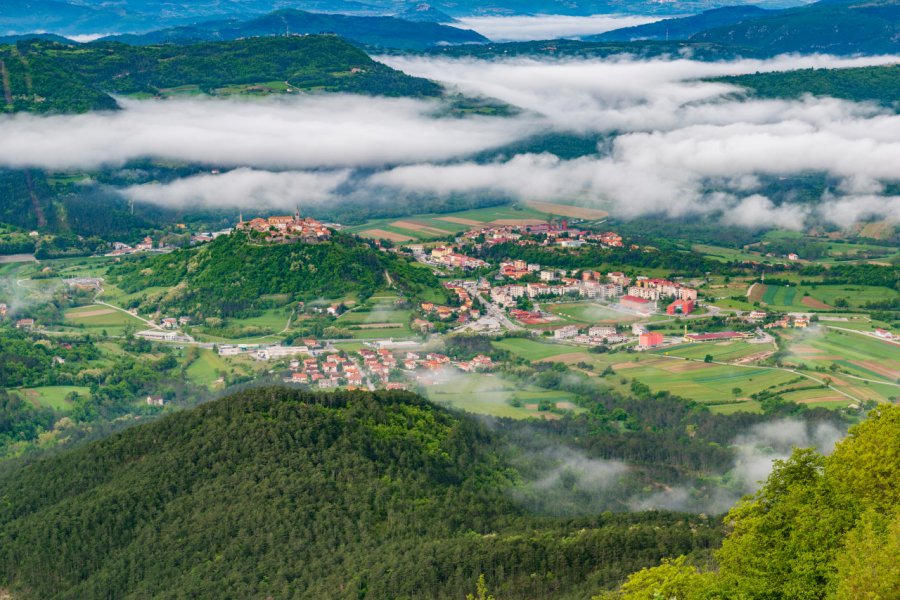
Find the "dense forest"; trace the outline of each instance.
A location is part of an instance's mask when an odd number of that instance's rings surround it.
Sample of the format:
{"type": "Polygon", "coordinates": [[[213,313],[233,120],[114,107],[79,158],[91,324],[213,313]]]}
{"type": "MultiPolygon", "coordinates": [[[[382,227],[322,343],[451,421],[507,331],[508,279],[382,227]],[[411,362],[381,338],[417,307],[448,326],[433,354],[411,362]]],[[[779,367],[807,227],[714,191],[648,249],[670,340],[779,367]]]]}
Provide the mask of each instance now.
{"type": "Polygon", "coordinates": [[[882,406],[872,412],[867,420],[854,428],[829,457],[806,449],[797,449],[789,460],[778,461],[765,486],[758,493],[735,506],[724,520],[729,532],[721,548],[715,552],[716,570],[699,569],[686,557],[671,558],[659,566],[633,574],[619,592],[603,595],[601,599],[640,600],[649,598],[708,599],[716,598],[857,600],[863,598],[896,598],[900,585],[900,571],[897,560],[900,555],[900,489],[896,484],[900,475],[900,407],[882,406]]]}
{"type": "Polygon", "coordinates": [[[150,286],[171,288],[164,297],[148,301],[142,308],[147,311],[174,310],[200,318],[245,316],[260,307],[258,303],[273,295],[288,295],[291,299],[307,301],[323,298],[337,299],[353,293],[364,299],[386,283],[388,272],[394,285],[414,297],[424,290],[442,290],[440,283],[431,271],[411,266],[407,260],[378,251],[369,243],[344,234],[336,234],[330,242],[285,244],[269,243],[242,233],[234,233],[200,247],[180,250],[167,254],[130,260],[110,269],[110,281],[132,294],[150,286]]]}
{"type": "Polygon", "coordinates": [[[9,87],[3,110],[7,112],[29,111],[38,112],[74,113],[118,108],[110,94],[141,94],[156,96],[169,89],[195,85],[198,91],[211,94],[225,88],[240,86],[278,82],[296,90],[327,91],[394,96],[439,96],[443,90],[439,85],[424,79],[412,77],[376,62],[359,49],[336,36],[320,36],[255,38],[223,42],[207,42],[184,46],[165,45],[138,47],[110,41],[81,45],[32,40],[21,41],[14,46],[0,46],[0,64],[8,75],[9,87]]]}
{"type": "Polygon", "coordinates": [[[836,69],[811,69],[766,73],[759,73],[718,78],[717,81],[733,84],[749,89],[754,96],[764,98],[797,98],[805,94],[811,94],[815,96],[825,96],[855,101],[872,101],[891,107],[900,107],[900,65],[836,69]]]}
{"type": "Polygon", "coordinates": [[[57,456],[2,467],[0,477],[5,500],[0,513],[0,582],[22,598],[147,597],[398,598],[463,597],[482,572],[498,598],[583,598],[616,584],[625,574],[656,563],[663,556],[691,555],[700,561],[720,541],[719,527],[709,518],[663,513],[605,514],[577,519],[528,514],[510,495],[518,477],[487,429],[472,419],[443,410],[411,394],[394,392],[344,392],[316,395],[278,388],[264,388],[242,393],[123,432],[57,456]]]}

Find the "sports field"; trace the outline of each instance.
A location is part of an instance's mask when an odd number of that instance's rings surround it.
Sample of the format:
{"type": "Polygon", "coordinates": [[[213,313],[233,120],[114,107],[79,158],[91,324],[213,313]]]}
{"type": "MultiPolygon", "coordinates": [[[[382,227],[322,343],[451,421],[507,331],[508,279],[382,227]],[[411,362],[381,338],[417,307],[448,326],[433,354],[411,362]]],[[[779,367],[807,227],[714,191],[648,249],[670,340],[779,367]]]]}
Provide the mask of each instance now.
{"type": "Polygon", "coordinates": [[[707,355],[711,355],[714,361],[725,362],[731,362],[739,360],[747,360],[757,356],[772,352],[775,348],[770,344],[752,344],[742,341],[726,341],[713,343],[696,343],[670,347],[657,351],[653,353],[699,360],[703,360],[707,355]]]}

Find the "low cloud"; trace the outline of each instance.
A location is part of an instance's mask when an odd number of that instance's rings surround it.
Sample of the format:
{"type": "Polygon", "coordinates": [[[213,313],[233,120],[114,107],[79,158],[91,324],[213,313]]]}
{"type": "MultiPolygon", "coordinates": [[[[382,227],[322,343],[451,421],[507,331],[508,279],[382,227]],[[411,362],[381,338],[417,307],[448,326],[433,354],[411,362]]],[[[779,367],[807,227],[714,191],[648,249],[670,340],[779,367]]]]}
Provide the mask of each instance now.
{"type": "Polygon", "coordinates": [[[171,205],[197,202],[209,206],[291,206],[297,202],[394,200],[401,203],[407,195],[489,194],[524,200],[575,200],[608,208],[623,218],[655,213],[676,216],[719,214],[730,224],[800,228],[816,220],[846,226],[865,219],[900,220],[897,197],[883,196],[887,183],[900,181],[900,114],[874,104],[808,97],[794,100],[751,99],[735,86],[699,79],[724,75],[803,68],[848,67],[897,62],[897,57],[838,58],[826,56],[784,56],[766,60],[703,62],[683,58],[642,60],[622,56],[600,60],[458,60],[430,57],[384,57],[384,61],[411,74],[433,78],[465,93],[496,98],[524,109],[513,117],[440,117],[441,101],[333,95],[315,95],[257,101],[209,99],[156,101],[123,101],[125,111],[72,116],[0,116],[0,166],[57,169],[96,169],[147,157],[235,170],[218,179],[202,175],[170,183],[125,187],[124,194],[133,199],[171,205]],[[549,154],[502,154],[492,163],[471,158],[539,134],[575,133],[605,138],[595,154],[568,160],[549,154]],[[816,203],[794,204],[768,197],[760,182],[820,172],[839,182],[816,203]]]}
{"type": "Polygon", "coordinates": [[[628,504],[632,510],[660,509],[718,514],[727,511],[742,497],[759,490],[772,471],[775,461],[788,459],[795,448],[812,448],[827,456],[846,433],[830,423],[809,423],[794,419],[783,419],[756,425],[734,440],[735,460],[729,472],[725,474],[724,484],[705,491],[689,485],[676,486],[648,495],[635,496],[628,504]]]}
{"type": "Polygon", "coordinates": [[[462,119],[436,118],[437,101],[379,98],[345,95],[317,95],[255,102],[213,99],[150,101],[120,100],[125,110],[70,116],[21,115],[0,117],[0,165],[15,167],[37,166],[52,169],[91,168],[122,165],[130,160],[147,157],[223,166],[284,169],[360,167],[367,168],[426,160],[444,160],[508,144],[535,129],[528,119],[505,120],[480,117],[462,119]]]}
{"type": "Polygon", "coordinates": [[[347,181],[349,174],[347,170],[323,172],[271,172],[240,168],[221,174],[207,174],[181,179],[168,183],[152,183],[127,187],[120,191],[128,198],[140,202],[146,202],[169,206],[195,206],[207,208],[252,206],[265,209],[291,207],[297,204],[319,203],[335,199],[335,190],[347,181]]]}
{"type": "Polygon", "coordinates": [[[479,17],[457,17],[457,23],[462,27],[473,30],[496,42],[526,41],[565,38],[575,38],[602,33],[616,29],[636,26],[661,20],[657,17],[609,14],[587,16],[546,15],[498,17],[491,16],[479,17]]]}

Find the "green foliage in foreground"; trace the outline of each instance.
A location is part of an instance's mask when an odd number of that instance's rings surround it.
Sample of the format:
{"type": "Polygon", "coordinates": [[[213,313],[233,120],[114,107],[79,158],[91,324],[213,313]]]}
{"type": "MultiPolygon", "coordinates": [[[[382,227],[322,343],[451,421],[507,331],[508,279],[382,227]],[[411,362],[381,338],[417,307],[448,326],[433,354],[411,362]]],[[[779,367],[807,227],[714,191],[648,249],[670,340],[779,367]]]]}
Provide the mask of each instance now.
{"type": "Polygon", "coordinates": [[[808,69],[782,72],[760,73],[718,78],[717,81],[748,88],[754,96],[765,98],[796,98],[806,94],[831,97],[854,101],[872,101],[888,106],[895,106],[900,100],[900,65],[837,69],[808,69]]]}
{"type": "Polygon", "coordinates": [[[438,96],[442,92],[439,85],[424,79],[412,77],[373,60],[358,48],[335,36],[256,38],[223,42],[207,42],[184,46],[164,45],[139,47],[103,41],[85,45],[69,45],[37,40],[19,42],[16,46],[0,46],[0,65],[8,73],[10,101],[0,102],[0,112],[20,111],[74,113],[118,108],[111,94],[165,95],[168,89],[193,86],[197,92],[216,94],[220,88],[279,82],[298,90],[327,91],[394,96],[438,96]]]}
{"type": "Polygon", "coordinates": [[[10,468],[0,474],[0,586],[9,587],[18,598],[131,598],[168,597],[412,599],[463,597],[482,573],[496,598],[583,598],[666,555],[689,554],[715,544],[719,534],[702,519],[664,513],[602,515],[594,518],[564,519],[530,516],[512,502],[507,491],[517,477],[493,443],[490,433],[471,418],[458,416],[405,392],[310,394],[279,388],[251,390],[140,426],[61,455],[10,468]]]}
{"type": "Polygon", "coordinates": [[[717,554],[718,572],[702,573],[682,558],[633,574],[619,592],[609,597],[625,600],[640,600],[661,597],[683,600],[720,598],[771,599],[822,599],[895,598],[900,586],[900,485],[900,406],[877,408],[866,421],[855,427],[829,458],[807,449],[797,449],[789,460],[779,461],[762,490],[734,507],[725,520],[730,532],[717,554]]]}
{"type": "Polygon", "coordinates": [[[438,280],[429,270],[412,267],[406,260],[374,249],[371,245],[351,236],[336,234],[330,242],[314,244],[271,244],[240,233],[235,233],[198,248],[179,250],[169,254],[129,261],[110,270],[111,280],[129,294],[150,287],[174,288],[153,307],[145,305],[144,309],[175,310],[198,317],[241,317],[262,307],[260,297],[287,294],[293,299],[306,301],[324,298],[341,298],[353,293],[364,298],[387,284],[385,273],[390,272],[394,285],[413,295],[427,289],[442,289],[438,280]]]}

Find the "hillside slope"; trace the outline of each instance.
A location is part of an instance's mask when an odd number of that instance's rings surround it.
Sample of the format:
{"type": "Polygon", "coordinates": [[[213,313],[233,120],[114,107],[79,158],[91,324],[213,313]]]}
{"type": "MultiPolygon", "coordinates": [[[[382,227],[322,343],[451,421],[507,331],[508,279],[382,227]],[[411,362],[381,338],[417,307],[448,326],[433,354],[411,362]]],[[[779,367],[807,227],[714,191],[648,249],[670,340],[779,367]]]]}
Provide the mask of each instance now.
{"type": "Polygon", "coordinates": [[[337,234],[328,242],[313,244],[274,244],[256,241],[245,234],[235,233],[199,247],[122,263],[110,271],[111,280],[125,290],[136,291],[151,286],[173,288],[158,305],[144,307],[149,313],[158,308],[170,310],[176,308],[184,314],[203,316],[234,317],[255,309],[262,298],[275,294],[287,294],[298,300],[315,300],[321,298],[340,298],[353,293],[365,297],[387,284],[385,272],[389,271],[394,284],[413,296],[426,289],[443,289],[432,271],[414,267],[405,259],[373,249],[370,245],[350,236],[337,234]]]}
{"type": "Polygon", "coordinates": [[[264,16],[248,20],[234,19],[201,23],[156,31],[140,35],[133,34],[106,38],[107,41],[117,41],[139,45],[165,43],[187,44],[199,41],[226,40],[265,36],[305,35],[327,33],[335,34],[355,43],[378,47],[412,50],[421,50],[440,45],[455,44],[484,43],[489,40],[475,32],[429,21],[408,21],[394,17],[374,16],[357,16],[308,12],[288,9],[274,12],[264,16]]]}
{"type": "Polygon", "coordinates": [[[44,459],[0,473],[4,500],[0,515],[0,586],[11,586],[17,598],[182,597],[384,599],[461,598],[482,572],[500,598],[582,598],[668,553],[688,553],[714,544],[718,534],[701,520],[660,513],[562,520],[529,516],[511,502],[505,491],[515,475],[498,457],[485,428],[407,393],[341,393],[314,395],[275,387],[244,392],[122,433],[53,458],[44,459]]]}
{"type": "Polygon", "coordinates": [[[285,38],[259,38],[222,42],[209,42],[183,46],[170,45],[139,47],[116,43],[98,43],[74,45],[36,40],[0,47],[0,66],[9,76],[3,78],[5,101],[0,112],[84,112],[101,109],[115,109],[117,104],[110,94],[139,94],[145,96],[164,96],[176,93],[204,93],[216,95],[243,93],[283,93],[288,90],[338,92],[394,96],[435,96],[441,93],[440,86],[430,81],[409,76],[373,60],[358,48],[335,36],[306,36],[285,38]]]}

